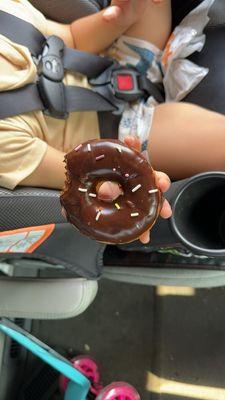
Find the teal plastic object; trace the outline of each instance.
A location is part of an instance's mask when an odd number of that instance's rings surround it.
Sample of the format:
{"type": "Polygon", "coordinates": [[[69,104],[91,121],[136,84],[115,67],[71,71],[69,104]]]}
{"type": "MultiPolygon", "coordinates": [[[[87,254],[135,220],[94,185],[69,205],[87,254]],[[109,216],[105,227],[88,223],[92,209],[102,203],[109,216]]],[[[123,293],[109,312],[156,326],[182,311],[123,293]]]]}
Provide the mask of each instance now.
{"type": "Polygon", "coordinates": [[[70,362],[63,357],[48,346],[43,343],[33,336],[9,320],[5,318],[0,318],[0,331],[9,336],[34,354],[55,369],[60,373],[67,377],[70,381],[66,390],[64,400],[86,400],[90,385],[90,383],[88,379],[71,365],[70,362]]]}

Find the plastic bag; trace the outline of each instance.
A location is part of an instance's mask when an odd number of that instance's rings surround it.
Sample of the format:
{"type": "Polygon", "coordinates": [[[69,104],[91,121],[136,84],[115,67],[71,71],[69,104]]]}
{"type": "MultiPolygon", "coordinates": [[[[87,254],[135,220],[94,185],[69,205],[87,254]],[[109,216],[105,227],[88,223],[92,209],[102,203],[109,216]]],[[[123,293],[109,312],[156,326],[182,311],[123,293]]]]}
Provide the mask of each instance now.
{"type": "Polygon", "coordinates": [[[209,20],[208,13],[215,0],[205,0],[184,18],[180,24],[176,27],[171,35],[163,52],[161,60],[161,64],[164,77],[163,80],[166,98],[166,102],[175,101],[180,101],[197,86],[208,73],[208,69],[195,64],[186,58],[196,51],[201,51],[205,43],[205,37],[203,31],[209,20]]]}

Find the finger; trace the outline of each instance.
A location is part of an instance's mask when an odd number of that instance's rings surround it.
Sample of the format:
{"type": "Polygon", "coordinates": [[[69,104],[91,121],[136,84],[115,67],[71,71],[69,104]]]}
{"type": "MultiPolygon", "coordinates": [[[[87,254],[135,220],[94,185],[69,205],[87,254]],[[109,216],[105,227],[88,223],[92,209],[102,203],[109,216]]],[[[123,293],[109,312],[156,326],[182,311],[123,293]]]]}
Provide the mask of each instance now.
{"type": "Polygon", "coordinates": [[[162,210],[161,208],[160,216],[165,219],[166,219],[170,218],[172,214],[172,210],[170,205],[168,201],[165,199],[163,203],[162,210]]]}
{"type": "MultiPolygon", "coordinates": [[[[162,192],[166,192],[169,188],[171,184],[171,182],[168,176],[168,175],[163,172],[157,171],[155,171],[156,180],[156,184],[160,189],[162,192]]],[[[127,135],[129,136],[125,137],[124,142],[126,145],[138,151],[141,151],[141,144],[140,140],[137,136],[133,136],[127,135]]]]}
{"type": "Polygon", "coordinates": [[[166,192],[169,188],[171,184],[171,182],[167,174],[163,173],[164,172],[155,171],[156,183],[156,184],[160,189],[162,192],[166,192]]]}
{"type": "Polygon", "coordinates": [[[65,210],[63,206],[61,209],[61,213],[64,218],[67,219],[67,215],[65,210]]]}
{"type": "Polygon", "coordinates": [[[141,151],[141,144],[140,139],[136,136],[131,136],[129,135],[125,137],[124,142],[125,144],[131,148],[132,148],[138,151],[141,151]]]}
{"type": "Polygon", "coordinates": [[[120,7],[116,6],[110,6],[104,11],[102,15],[104,20],[108,22],[116,19],[120,16],[122,12],[120,7]]]}
{"type": "Polygon", "coordinates": [[[105,201],[113,201],[117,199],[121,194],[123,194],[122,190],[118,183],[109,181],[104,181],[97,189],[98,200],[99,199],[105,201]]]}
{"type": "Polygon", "coordinates": [[[145,232],[139,237],[139,239],[141,242],[141,243],[145,244],[149,243],[150,239],[150,232],[149,230],[145,232]]]}

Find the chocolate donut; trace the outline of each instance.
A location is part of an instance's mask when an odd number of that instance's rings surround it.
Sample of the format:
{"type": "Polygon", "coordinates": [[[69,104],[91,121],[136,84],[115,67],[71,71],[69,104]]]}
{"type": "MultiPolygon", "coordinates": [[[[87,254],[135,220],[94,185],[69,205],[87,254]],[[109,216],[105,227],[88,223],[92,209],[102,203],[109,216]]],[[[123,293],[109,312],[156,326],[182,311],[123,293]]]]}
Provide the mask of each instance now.
{"type": "Polygon", "coordinates": [[[92,140],[78,146],[65,156],[66,168],[66,178],[65,187],[60,197],[61,203],[66,212],[67,220],[77,228],[82,233],[98,241],[113,244],[117,244],[128,243],[136,239],[148,229],[152,227],[158,217],[161,207],[161,193],[156,186],[153,169],[141,153],[130,148],[118,140],[92,140]],[[115,201],[105,201],[100,199],[98,195],[98,188],[104,181],[110,181],[118,183],[121,188],[122,193],[115,201]]]}

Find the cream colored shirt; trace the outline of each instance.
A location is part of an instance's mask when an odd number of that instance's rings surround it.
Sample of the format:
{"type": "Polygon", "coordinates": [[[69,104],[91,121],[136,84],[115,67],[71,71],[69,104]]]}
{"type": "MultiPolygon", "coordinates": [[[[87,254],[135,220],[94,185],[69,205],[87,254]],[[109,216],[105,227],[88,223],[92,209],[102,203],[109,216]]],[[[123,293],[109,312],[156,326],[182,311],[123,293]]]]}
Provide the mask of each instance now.
{"type": "MultiPolygon", "coordinates": [[[[41,111],[38,111],[0,120],[0,186],[11,189],[14,189],[19,183],[33,172],[39,165],[49,145],[63,152],[67,152],[75,146],[89,139],[98,138],[99,134],[97,115],[95,112],[72,112],[67,120],[60,120],[45,116],[41,111]]],[[[11,41],[0,34],[0,91],[10,90],[21,87],[36,80],[36,68],[28,49],[11,41]]],[[[0,0],[0,10],[10,13],[31,23],[45,35],[47,22],[44,16],[38,11],[26,0],[0,0]]],[[[71,85],[75,85],[84,87],[88,86],[86,78],[81,76],[67,73],[65,77],[65,83],[71,85]]]]}

